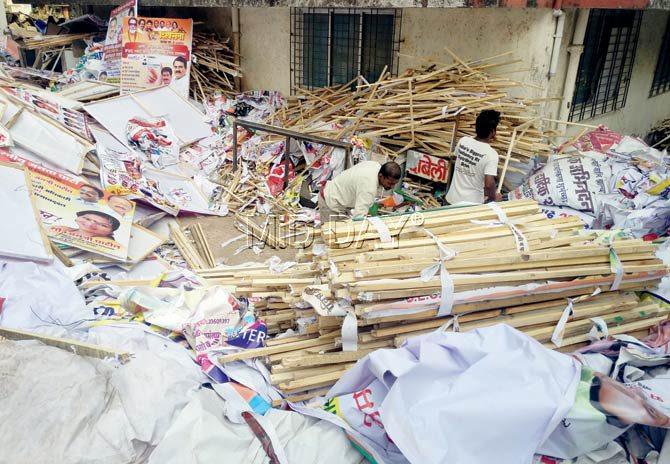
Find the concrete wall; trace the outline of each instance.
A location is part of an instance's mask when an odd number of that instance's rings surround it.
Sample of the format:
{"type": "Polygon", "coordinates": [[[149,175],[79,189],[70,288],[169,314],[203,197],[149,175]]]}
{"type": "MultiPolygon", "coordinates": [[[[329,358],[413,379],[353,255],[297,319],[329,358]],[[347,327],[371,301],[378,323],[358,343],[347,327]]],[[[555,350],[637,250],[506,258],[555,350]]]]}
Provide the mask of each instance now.
{"type": "Polygon", "coordinates": [[[205,15],[205,22],[207,29],[218,33],[223,37],[228,38],[232,38],[232,15],[231,8],[208,8],[204,9],[205,15]]]}
{"type": "Polygon", "coordinates": [[[403,10],[401,54],[399,65],[400,72],[408,68],[421,66],[423,57],[450,64],[453,60],[444,47],[447,47],[463,60],[471,60],[490,57],[511,51],[513,55],[508,59],[520,59],[522,62],[499,68],[495,72],[505,72],[504,76],[540,87],[521,93],[535,97],[544,97],[548,82],[547,77],[554,25],[551,10],[542,9],[431,9],[409,8],[403,10]],[[507,73],[515,70],[523,72],[507,73]]]}
{"type": "Polygon", "coordinates": [[[259,89],[280,91],[286,95],[290,94],[290,8],[240,8],[240,43],[241,65],[244,76],[241,81],[243,90],[259,89]]]}

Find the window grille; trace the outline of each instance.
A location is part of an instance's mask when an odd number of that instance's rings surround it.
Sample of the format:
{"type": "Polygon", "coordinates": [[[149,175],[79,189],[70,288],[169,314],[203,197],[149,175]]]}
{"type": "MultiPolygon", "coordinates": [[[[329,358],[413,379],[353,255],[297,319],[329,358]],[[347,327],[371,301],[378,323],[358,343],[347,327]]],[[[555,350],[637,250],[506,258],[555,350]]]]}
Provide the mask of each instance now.
{"type": "Polygon", "coordinates": [[[653,82],[650,91],[650,97],[658,95],[665,92],[670,91],[670,16],[666,25],[664,36],[655,70],[653,82]]]}
{"type": "Polygon", "coordinates": [[[640,28],[641,12],[632,10],[609,10],[595,9],[590,12],[584,43],[584,48],[580,61],[570,113],[570,121],[579,121],[617,110],[625,106],[634,60],[640,28]]]}
{"type": "Polygon", "coordinates": [[[291,8],[291,89],[301,88],[310,89],[350,83],[360,75],[370,82],[376,81],[385,67],[393,75],[397,75],[402,13],[400,9],[291,8]]]}

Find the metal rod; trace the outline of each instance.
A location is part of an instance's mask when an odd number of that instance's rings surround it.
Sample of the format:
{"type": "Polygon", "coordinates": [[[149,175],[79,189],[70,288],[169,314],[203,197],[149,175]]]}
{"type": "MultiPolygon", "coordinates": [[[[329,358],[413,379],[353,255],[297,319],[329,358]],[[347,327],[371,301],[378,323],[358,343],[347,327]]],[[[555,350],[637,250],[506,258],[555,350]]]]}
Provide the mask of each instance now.
{"type": "Polygon", "coordinates": [[[279,135],[291,137],[293,139],[314,142],[343,149],[350,148],[351,144],[337,140],[318,136],[305,134],[291,130],[283,128],[255,122],[238,119],[233,123],[245,128],[252,129],[279,135]]]}
{"type": "Polygon", "coordinates": [[[238,161],[237,159],[238,155],[237,142],[237,120],[233,120],[233,148],[232,146],[233,153],[233,171],[237,170],[238,161]]]}
{"type": "Polygon", "coordinates": [[[285,170],[284,179],[284,189],[288,188],[289,182],[290,160],[290,149],[291,137],[286,135],[286,140],[284,154],[284,166],[285,170]]]}

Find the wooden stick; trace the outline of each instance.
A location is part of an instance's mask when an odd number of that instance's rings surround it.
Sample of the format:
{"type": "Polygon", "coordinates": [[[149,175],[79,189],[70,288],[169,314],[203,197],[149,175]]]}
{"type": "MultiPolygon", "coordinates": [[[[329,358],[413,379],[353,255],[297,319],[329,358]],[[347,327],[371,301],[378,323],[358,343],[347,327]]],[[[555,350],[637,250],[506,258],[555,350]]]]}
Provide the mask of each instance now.
{"type": "Polygon", "coordinates": [[[131,355],[127,352],[82,342],[75,340],[49,336],[32,332],[4,327],[0,327],[0,336],[10,340],[37,340],[45,344],[66,350],[79,355],[102,359],[112,357],[117,359],[124,364],[129,361],[131,355]]]}

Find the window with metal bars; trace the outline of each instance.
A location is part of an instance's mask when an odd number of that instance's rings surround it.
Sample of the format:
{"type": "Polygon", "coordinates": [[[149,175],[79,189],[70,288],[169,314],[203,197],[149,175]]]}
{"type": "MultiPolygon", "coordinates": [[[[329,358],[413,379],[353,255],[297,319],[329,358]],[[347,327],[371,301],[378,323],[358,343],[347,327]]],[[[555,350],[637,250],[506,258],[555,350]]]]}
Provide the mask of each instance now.
{"type": "Polygon", "coordinates": [[[611,10],[593,9],[590,13],[584,41],[584,48],[580,61],[570,113],[570,121],[579,121],[617,110],[625,106],[636,50],[640,26],[641,12],[632,10],[611,10]]]}
{"type": "Polygon", "coordinates": [[[670,91],[670,16],[666,25],[664,36],[659,54],[659,55],[649,96],[652,97],[668,91],[670,91]]]}
{"type": "Polygon", "coordinates": [[[381,74],[385,67],[392,75],[397,75],[401,24],[401,9],[367,9],[319,8],[291,8],[291,89],[301,88],[310,89],[350,83],[360,75],[369,82],[375,81],[381,74]]]}

